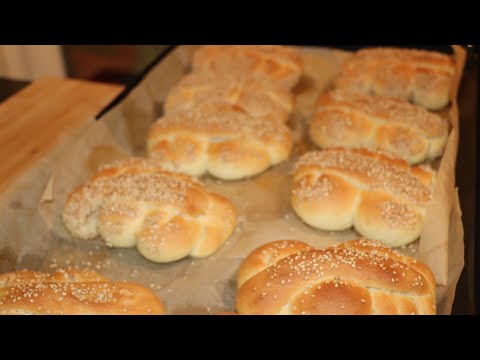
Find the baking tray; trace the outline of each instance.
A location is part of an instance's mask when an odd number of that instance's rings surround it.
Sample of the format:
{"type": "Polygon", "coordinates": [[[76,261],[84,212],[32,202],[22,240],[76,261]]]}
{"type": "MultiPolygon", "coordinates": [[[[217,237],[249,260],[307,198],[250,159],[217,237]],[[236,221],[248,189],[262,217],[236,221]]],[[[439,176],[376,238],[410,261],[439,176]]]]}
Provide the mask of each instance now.
{"type": "MultiPolygon", "coordinates": [[[[476,148],[478,109],[478,83],[479,45],[464,45],[468,52],[468,59],[459,94],[460,126],[460,142],[457,162],[456,179],[463,215],[462,217],[465,229],[465,267],[458,285],[452,314],[456,315],[463,314],[480,314],[480,276],[475,276],[480,270],[480,246],[476,246],[476,230],[478,225],[476,207],[478,196],[476,178],[477,166],[477,146],[476,148]]],[[[97,115],[97,120],[123,100],[149,72],[169,54],[178,45],[171,45],[158,56],[146,69],[127,85],[126,89],[97,115]]],[[[367,45],[371,46],[391,46],[417,48],[452,53],[449,45],[367,45]]],[[[313,46],[326,46],[350,51],[361,49],[364,45],[318,45],[313,46]]]]}

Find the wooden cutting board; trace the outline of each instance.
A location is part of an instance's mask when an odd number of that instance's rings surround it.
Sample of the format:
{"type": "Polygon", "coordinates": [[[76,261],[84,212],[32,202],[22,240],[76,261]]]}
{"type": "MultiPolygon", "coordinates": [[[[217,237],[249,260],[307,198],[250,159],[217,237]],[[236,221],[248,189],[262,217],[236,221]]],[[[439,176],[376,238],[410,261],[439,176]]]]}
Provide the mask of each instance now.
{"type": "Polygon", "coordinates": [[[52,78],[44,78],[36,81],[0,105],[0,193],[4,191],[17,177],[55,146],[61,135],[65,135],[90,121],[111,101],[123,90],[123,86],[97,83],[79,80],[52,78]]]}

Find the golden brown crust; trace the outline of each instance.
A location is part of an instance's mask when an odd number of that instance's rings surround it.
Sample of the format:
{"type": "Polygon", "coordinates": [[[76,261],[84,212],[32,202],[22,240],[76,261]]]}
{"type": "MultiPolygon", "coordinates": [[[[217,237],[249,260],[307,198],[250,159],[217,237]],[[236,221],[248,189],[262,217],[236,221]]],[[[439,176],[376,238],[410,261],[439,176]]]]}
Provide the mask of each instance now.
{"type": "Polygon", "coordinates": [[[193,73],[184,77],[180,81],[169,93],[165,102],[165,114],[168,115],[176,111],[187,111],[192,110],[198,105],[206,102],[210,103],[229,104],[235,107],[253,117],[268,120],[273,120],[286,123],[294,106],[294,97],[288,90],[249,79],[238,79],[234,80],[216,76],[210,76],[197,73],[193,73]]]}
{"type": "Polygon", "coordinates": [[[297,52],[291,48],[277,45],[208,45],[203,47],[194,54],[193,63],[193,68],[194,72],[208,73],[231,78],[242,78],[246,77],[260,81],[274,84],[291,90],[298,82],[303,72],[303,63],[301,58],[297,52]]]}
{"type": "Polygon", "coordinates": [[[124,282],[113,282],[90,270],[61,270],[51,275],[43,273],[26,271],[4,274],[0,276],[0,314],[7,315],[160,315],[165,314],[165,307],[153,292],[137,284],[124,282]]]}
{"type": "Polygon", "coordinates": [[[118,162],[105,167],[89,181],[69,195],[63,213],[64,224],[76,238],[89,239],[100,235],[111,247],[137,247],[141,254],[148,259],[155,262],[172,262],[190,255],[196,257],[206,257],[215,252],[232,233],[236,225],[236,210],[228,200],[219,195],[206,192],[200,182],[186,175],[171,173],[164,170],[153,160],[139,159],[133,159],[126,161],[118,162]]]}
{"type": "Polygon", "coordinates": [[[256,274],[271,266],[282,259],[298,252],[311,250],[312,248],[306,244],[298,241],[288,240],[286,241],[278,241],[266,244],[250,254],[241,266],[237,276],[237,288],[240,288],[245,282],[256,274]]]}
{"type": "MultiPolygon", "coordinates": [[[[284,314],[311,315],[407,315],[415,314],[422,315],[435,315],[435,280],[432,272],[424,265],[409,257],[399,254],[377,242],[362,239],[353,241],[323,250],[314,250],[300,251],[287,257],[280,257],[278,261],[272,261],[270,266],[257,272],[249,270],[250,262],[256,268],[255,258],[268,249],[268,245],[254,251],[242,265],[250,274],[238,291],[236,299],[236,310],[241,315],[280,315],[284,314]]],[[[298,242],[295,242],[294,247],[298,247],[298,242]]]]}
{"type": "Polygon", "coordinates": [[[207,173],[224,180],[236,180],[256,175],[288,159],[293,145],[291,132],[287,126],[279,122],[252,117],[230,104],[201,104],[190,111],[176,112],[160,119],[152,127],[148,137],[147,145],[150,156],[168,170],[182,172],[195,176],[199,176],[207,173]]]}
{"type": "Polygon", "coordinates": [[[339,147],[354,148],[363,148],[386,151],[412,164],[416,164],[441,156],[445,147],[448,137],[448,123],[445,119],[422,108],[412,105],[403,99],[384,96],[371,96],[356,92],[341,90],[335,90],[321,96],[317,104],[317,110],[310,124],[309,133],[315,144],[323,148],[339,147]]]}
{"type": "Polygon", "coordinates": [[[340,148],[308,153],[296,163],[291,200],[293,209],[301,219],[311,226],[322,230],[333,231],[345,230],[353,226],[361,235],[384,243],[392,247],[396,247],[408,244],[416,240],[420,236],[427,207],[430,201],[434,177],[434,172],[422,167],[412,168],[404,161],[390,158],[384,155],[363,150],[348,150],[340,148]]]}
{"type": "Polygon", "coordinates": [[[108,281],[108,279],[89,269],[82,269],[80,270],[60,270],[52,274],[50,274],[25,270],[0,275],[0,288],[2,288],[19,285],[32,284],[48,282],[68,283],[73,282],[101,282],[108,281]]]}
{"type": "Polygon", "coordinates": [[[337,88],[347,89],[372,94],[400,97],[432,110],[437,110],[449,105],[449,94],[455,70],[455,64],[452,57],[439,53],[430,51],[407,49],[373,48],[360,50],[349,59],[344,65],[341,73],[336,82],[337,88]]]}

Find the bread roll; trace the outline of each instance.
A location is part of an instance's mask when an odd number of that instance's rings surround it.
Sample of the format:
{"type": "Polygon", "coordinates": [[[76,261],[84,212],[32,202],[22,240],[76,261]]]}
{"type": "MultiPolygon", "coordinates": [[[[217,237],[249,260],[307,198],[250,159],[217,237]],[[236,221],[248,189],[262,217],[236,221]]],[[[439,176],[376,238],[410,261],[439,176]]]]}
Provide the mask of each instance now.
{"type": "Polygon", "coordinates": [[[449,104],[449,95],[455,70],[455,63],[452,57],[441,53],[430,51],[407,49],[377,48],[371,48],[358,51],[343,66],[342,71],[336,82],[338,88],[352,90],[372,94],[400,97],[431,110],[439,110],[449,104]]]}
{"type": "Polygon", "coordinates": [[[432,315],[436,314],[435,285],[435,277],[427,266],[371,240],[356,240],[323,250],[316,250],[303,243],[288,241],[281,241],[268,244],[252,252],[240,267],[235,308],[240,315],[432,315]]]}
{"type": "Polygon", "coordinates": [[[343,90],[336,90],[321,96],[318,102],[316,112],[310,124],[309,131],[312,141],[318,146],[324,148],[338,147],[355,148],[363,148],[386,151],[412,164],[416,164],[439,157],[443,153],[448,137],[448,125],[447,120],[422,108],[412,105],[403,99],[383,96],[371,96],[343,90]]]}
{"type": "Polygon", "coordinates": [[[208,45],[203,47],[194,54],[193,61],[193,71],[198,72],[218,75],[223,77],[236,78],[247,78],[252,79],[282,87],[286,89],[292,89],[298,82],[303,72],[303,63],[299,54],[292,48],[276,45],[208,45]]]}
{"type": "Polygon", "coordinates": [[[251,116],[257,118],[263,118],[267,120],[274,120],[286,123],[294,106],[294,97],[289,91],[280,87],[276,87],[259,82],[246,79],[232,80],[221,77],[200,75],[195,72],[184,77],[170,92],[165,101],[165,114],[169,116],[172,112],[179,111],[192,110],[199,104],[206,102],[212,103],[229,104],[234,106],[251,116]]]}
{"type": "Polygon", "coordinates": [[[397,247],[413,243],[421,234],[427,207],[430,201],[434,178],[433,171],[420,167],[411,168],[405,161],[392,159],[384,155],[361,150],[329,149],[304,155],[295,166],[294,180],[291,198],[292,207],[298,216],[310,226],[327,231],[335,231],[346,230],[353,226],[362,236],[379,241],[391,247],[397,247]]]}
{"type": "Polygon", "coordinates": [[[272,166],[276,165],[288,159],[293,145],[291,132],[287,126],[279,122],[252,117],[232,105],[205,104],[190,111],[175,112],[160,119],[153,125],[149,134],[147,144],[149,155],[170,171],[180,172],[195,176],[200,176],[208,172],[215,177],[225,180],[237,180],[260,174],[272,166]]]}
{"type": "Polygon", "coordinates": [[[100,235],[109,246],[120,248],[136,247],[145,258],[154,262],[163,263],[173,262],[188,256],[203,258],[215,253],[232,233],[236,225],[236,210],[228,200],[219,195],[207,192],[200,182],[186,175],[171,173],[161,169],[153,160],[134,159],[115,163],[106,167],[83,185],[70,194],[64,207],[63,216],[65,225],[75,237],[82,239],[91,239],[100,235]]]}
{"type": "Polygon", "coordinates": [[[51,275],[43,273],[24,270],[17,272],[0,275],[0,315],[160,315],[165,314],[165,307],[153,292],[137,284],[124,282],[113,282],[90,270],[60,270],[51,275]]]}

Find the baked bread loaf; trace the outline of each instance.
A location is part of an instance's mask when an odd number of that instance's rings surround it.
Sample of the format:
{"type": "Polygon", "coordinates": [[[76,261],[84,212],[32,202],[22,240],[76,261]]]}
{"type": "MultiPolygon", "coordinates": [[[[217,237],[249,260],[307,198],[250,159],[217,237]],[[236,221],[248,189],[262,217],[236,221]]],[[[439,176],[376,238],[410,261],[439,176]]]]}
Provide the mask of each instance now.
{"type": "Polygon", "coordinates": [[[63,217],[65,225],[75,237],[82,239],[91,239],[100,235],[109,246],[120,248],[136,247],[145,258],[154,262],[163,263],[172,262],[190,256],[202,258],[213,254],[223,244],[233,231],[236,225],[236,210],[228,200],[219,195],[207,192],[200,182],[186,175],[171,173],[162,169],[152,160],[132,159],[107,166],[92,178],[69,195],[63,211],[63,217]]]}
{"type": "Polygon", "coordinates": [[[206,45],[195,53],[193,59],[193,71],[218,75],[223,77],[238,78],[248,78],[277,85],[291,90],[299,81],[303,72],[303,63],[299,54],[292,48],[276,45],[206,45]]]}
{"type": "Polygon", "coordinates": [[[428,267],[410,257],[404,256],[376,242],[369,240],[357,240],[323,250],[315,250],[306,244],[296,241],[281,241],[268,244],[252,252],[241,266],[238,276],[238,290],[236,298],[236,310],[241,315],[436,315],[435,277],[428,267]]]}
{"type": "Polygon", "coordinates": [[[294,97],[288,90],[248,79],[233,80],[216,76],[207,76],[196,73],[192,73],[184,77],[170,92],[165,101],[165,114],[168,115],[175,111],[190,111],[203,102],[216,103],[225,103],[235,106],[240,110],[255,118],[264,118],[267,120],[275,120],[286,123],[294,106],[294,97]]]}
{"type": "Polygon", "coordinates": [[[60,270],[53,274],[49,274],[25,270],[17,272],[0,275],[0,315],[160,315],[165,314],[165,307],[153,292],[137,284],[124,282],[113,282],[90,270],[60,270]]]}
{"type": "Polygon", "coordinates": [[[291,195],[291,203],[294,210],[301,219],[312,227],[327,231],[336,231],[345,230],[353,226],[362,236],[379,241],[391,247],[398,247],[414,242],[421,234],[427,207],[430,201],[434,178],[434,172],[424,167],[411,167],[404,161],[390,158],[382,154],[361,150],[331,149],[322,151],[307,153],[298,162],[295,167],[293,187],[291,195]]]}
{"type": "Polygon", "coordinates": [[[261,173],[271,167],[288,159],[292,148],[292,137],[290,129],[282,123],[253,117],[240,110],[234,106],[226,104],[204,104],[190,111],[175,112],[160,119],[152,126],[148,138],[147,145],[149,156],[153,157],[165,168],[171,171],[186,173],[195,176],[200,176],[208,172],[219,179],[228,180],[236,180],[253,176],[261,173]]]}
{"type": "Polygon", "coordinates": [[[341,73],[336,82],[336,87],[372,94],[400,97],[431,110],[438,110],[448,105],[451,86],[455,70],[455,63],[452,57],[438,52],[408,49],[378,48],[362,49],[354,54],[343,66],[341,73]]]}
{"type": "Polygon", "coordinates": [[[448,125],[447,120],[420,107],[411,104],[405,100],[398,98],[382,96],[373,96],[342,90],[335,90],[321,96],[317,104],[316,112],[310,124],[309,133],[312,140],[316,145],[322,148],[340,147],[351,148],[362,148],[386,151],[412,164],[416,164],[442,156],[448,137],[448,125]]]}

